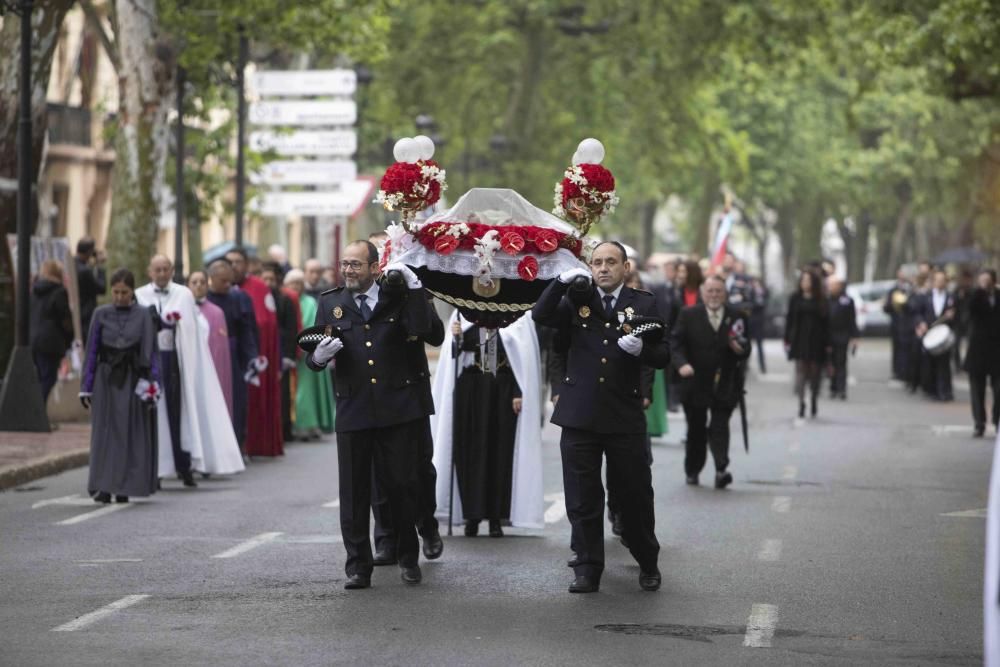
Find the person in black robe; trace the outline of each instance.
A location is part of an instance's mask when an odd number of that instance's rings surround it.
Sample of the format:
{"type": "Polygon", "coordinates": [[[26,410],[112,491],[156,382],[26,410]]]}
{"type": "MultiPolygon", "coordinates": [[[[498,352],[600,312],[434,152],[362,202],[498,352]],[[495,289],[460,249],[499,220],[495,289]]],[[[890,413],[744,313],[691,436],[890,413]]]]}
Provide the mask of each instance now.
{"type": "Polygon", "coordinates": [[[454,346],[453,354],[468,353],[473,363],[463,368],[458,378],[455,391],[455,424],[454,453],[455,467],[465,524],[465,535],[470,537],[478,535],[480,521],[489,521],[490,537],[503,537],[502,522],[510,517],[514,448],[518,415],[521,408],[521,391],[515,379],[498,330],[472,326],[463,333],[457,321],[452,328],[452,335],[459,337],[459,344],[454,346]]]}
{"type": "Polygon", "coordinates": [[[106,273],[104,268],[105,258],[103,251],[97,250],[94,239],[90,237],[82,237],[77,244],[77,253],[75,259],[75,266],[77,274],[77,285],[81,332],[84,345],[90,328],[90,322],[94,311],[97,307],[97,299],[106,293],[107,289],[106,273]]]}
{"type": "Polygon", "coordinates": [[[253,362],[258,356],[256,321],[253,311],[253,306],[248,295],[232,286],[232,268],[226,259],[218,259],[208,266],[209,285],[208,300],[220,308],[224,312],[228,332],[232,374],[233,422],[234,431],[238,442],[243,450],[246,437],[248,401],[247,378],[253,375],[253,362]]]}
{"type": "Polygon", "coordinates": [[[890,328],[892,357],[891,370],[893,379],[906,382],[910,374],[911,356],[915,335],[914,325],[910,311],[907,305],[912,291],[912,287],[904,271],[900,269],[897,274],[897,282],[888,293],[883,304],[883,311],[890,316],[890,328]]]}
{"type": "Polygon", "coordinates": [[[270,289],[275,301],[277,315],[282,364],[281,393],[282,425],[283,437],[286,442],[294,440],[292,416],[292,370],[296,369],[297,337],[300,327],[300,315],[298,305],[286,294],[281,286],[285,277],[282,267],[278,262],[264,262],[261,277],[270,289]]]}
{"type": "Polygon", "coordinates": [[[803,270],[800,276],[798,290],[789,299],[784,340],[785,349],[789,359],[796,363],[796,392],[799,398],[799,418],[804,417],[806,408],[805,399],[806,387],[808,383],[811,396],[811,416],[816,417],[822,370],[831,353],[828,307],[819,275],[812,270],[803,270]]]}
{"type": "Polygon", "coordinates": [[[157,466],[155,401],[158,396],[158,371],[155,324],[150,311],[134,302],[134,275],[126,269],[119,269],[111,277],[112,302],[94,310],[89,333],[86,358],[79,397],[83,406],[91,411],[91,443],[88,487],[96,502],[109,503],[113,494],[118,502],[128,502],[129,496],[149,496],[157,490],[157,466]]]}
{"type": "Polygon", "coordinates": [[[853,354],[857,347],[857,341],[860,335],[856,319],[856,309],[854,301],[845,291],[845,281],[835,276],[827,277],[830,332],[831,359],[832,369],[830,383],[831,398],[845,400],[847,396],[848,364],[848,353],[853,354]]]}

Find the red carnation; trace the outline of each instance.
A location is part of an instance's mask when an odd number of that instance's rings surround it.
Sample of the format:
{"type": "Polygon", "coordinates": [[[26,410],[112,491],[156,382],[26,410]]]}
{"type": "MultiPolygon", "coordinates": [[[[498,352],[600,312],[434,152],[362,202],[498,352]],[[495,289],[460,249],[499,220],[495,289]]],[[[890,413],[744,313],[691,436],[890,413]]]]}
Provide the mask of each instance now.
{"type": "Polygon", "coordinates": [[[459,239],[451,234],[442,234],[435,239],[434,244],[435,251],[443,255],[451,254],[459,245],[459,239]]]}
{"type": "Polygon", "coordinates": [[[523,258],[519,263],[517,268],[518,274],[522,280],[528,281],[532,281],[537,277],[539,265],[538,260],[534,257],[529,255],[523,258]]]}
{"type": "Polygon", "coordinates": [[[503,251],[513,256],[518,254],[525,247],[525,240],[520,234],[514,231],[507,231],[502,233],[500,240],[501,248],[503,251]]]}
{"type": "Polygon", "coordinates": [[[556,250],[559,245],[559,241],[555,232],[544,228],[536,231],[534,243],[539,252],[546,253],[550,253],[556,250]]]}
{"type": "Polygon", "coordinates": [[[613,176],[609,170],[598,164],[581,164],[580,167],[587,181],[589,189],[594,189],[603,192],[609,192],[615,190],[615,181],[613,176]]]}

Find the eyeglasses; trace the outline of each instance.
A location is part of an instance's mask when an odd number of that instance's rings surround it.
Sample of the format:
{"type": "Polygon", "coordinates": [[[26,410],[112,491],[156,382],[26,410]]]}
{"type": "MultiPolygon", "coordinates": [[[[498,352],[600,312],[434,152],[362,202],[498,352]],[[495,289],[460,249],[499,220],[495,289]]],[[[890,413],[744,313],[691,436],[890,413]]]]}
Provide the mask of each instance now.
{"type": "Polygon", "coordinates": [[[343,260],[339,263],[342,270],[351,269],[357,271],[366,266],[366,263],[354,260],[354,261],[343,260]]]}

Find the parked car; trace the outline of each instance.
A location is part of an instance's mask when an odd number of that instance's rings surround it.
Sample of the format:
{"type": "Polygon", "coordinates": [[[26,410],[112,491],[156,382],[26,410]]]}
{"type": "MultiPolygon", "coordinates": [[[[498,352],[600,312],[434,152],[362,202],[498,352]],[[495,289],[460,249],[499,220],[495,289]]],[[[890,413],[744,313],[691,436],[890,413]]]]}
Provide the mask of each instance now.
{"type": "Polygon", "coordinates": [[[863,336],[885,336],[890,334],[890,317],[883,309],[886,296],[895,283],[892,279],[847,285],[846,293],[855,300],[857,324],[859,330],[863,336]]]}

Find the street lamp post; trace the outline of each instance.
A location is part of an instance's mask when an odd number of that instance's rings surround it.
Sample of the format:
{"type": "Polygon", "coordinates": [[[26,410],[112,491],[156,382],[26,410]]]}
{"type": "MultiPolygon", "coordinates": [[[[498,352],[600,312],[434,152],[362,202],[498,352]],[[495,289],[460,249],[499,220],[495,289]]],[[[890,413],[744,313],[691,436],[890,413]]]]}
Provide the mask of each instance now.
{"type": "Polygon", "coordinates": [[[50,428],[29,344],[30,256],[31,243],[30,226],[32,178],[31,62],[32,35],[31,30],[32,0],[20,0],[16,8],[9,2],[5,3],[20,16],[21,26],[20,40],[19,109],[17,148],[18,193],[17,198],[17,287],[15,344],[0,392],[0,430],[42,432],[49,432],[50,428]]]}
{"type": "Polygon", "coordinates": [[[237,68],[237,85],[238,105],[236,197],[235,212],[235,243],[239,246],[243,246],[244,220],[245,179],[245,154],[246,112],[245,85],[245,71],[248,61],[249,46],[245,26],[241,23],[238,28],[239,34],[239,50],[237,68]]]}
{"type": "Polygon", "coordinates": [[[176,69],[176,82],[177,88],[176,97],[177,117],[175,157],[175,192],[175,241],[174,264],[174,283],[184,284],[183,242],[184,216],[184,168],[185,146],[185,131],[183,115],[184,91],[186,80],[186,73],[184,68],[178,65],[176,69]]]}

